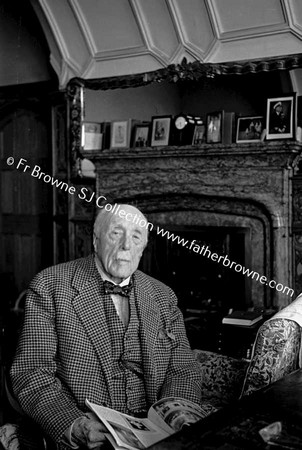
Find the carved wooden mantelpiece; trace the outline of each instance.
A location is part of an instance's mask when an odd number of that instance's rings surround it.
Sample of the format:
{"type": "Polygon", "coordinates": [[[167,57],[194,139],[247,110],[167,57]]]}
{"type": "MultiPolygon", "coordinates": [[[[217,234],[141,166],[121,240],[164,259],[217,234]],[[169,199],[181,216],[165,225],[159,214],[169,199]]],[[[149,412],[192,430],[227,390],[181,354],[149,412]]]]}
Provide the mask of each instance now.
{"type": "MultiPolygon", "coordinates": [[[[148,219],[155,225],[162,225],[169,229],[172,225],[229,226],[246,227],[250,231],[251,256],[248,262],[250,269],[293,289],[292,215],[293,207],[292,197],[293,185],[292,181],[302,150],[302,145],[296,141],[276,141],[239,145],[204,145],[200,147],[171,147],[104,150],[98,154],[85,152],[85,156],[94,162],[97,171],[96,186],[97,195],[103,195],[109,201],[129,202],[137,204],[148,215],[148,219]]],[[[251,293],[251,301],[257,305],[268,305],[283,306],[290,302],[293,298],[250,279],[248,286],[251,293]]]]}
{"type": "Polygon", "coordinates": [[[297,294],[302,292],[302,174],[298,174],[300,175],[295,176],[293,182],[293,234],[294,262],[294,269],[295,289],[297,294]]]}

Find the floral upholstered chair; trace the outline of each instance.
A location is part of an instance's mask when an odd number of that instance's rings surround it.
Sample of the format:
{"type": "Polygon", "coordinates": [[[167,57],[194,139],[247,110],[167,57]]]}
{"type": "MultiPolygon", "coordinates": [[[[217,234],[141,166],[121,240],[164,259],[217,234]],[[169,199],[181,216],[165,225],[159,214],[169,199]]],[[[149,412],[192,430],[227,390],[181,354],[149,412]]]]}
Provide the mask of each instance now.
{"type": "Polygon", "coordinates": [[[275,318],[265,322],[260,328],[256,340],[254,348],[254,353],[246,374],[241,396],[249,394],[274,382],[295,370],[299,367],[299,361],[301,346],[301,327],[297,322],[290,319],[282,318],[275,318]]]}
{"type": "Polygon", "coordinates": [[[255,391],[279,379],[295,370],[301,366],[302,358],[301,341],[302,319],[302,294],[300,294],[293,302],[277,313],[260,327],[256,339],[252,359],[248,368],[243,387],[241,396],[250,394],[255,391]]]}
{"type": "Polygon", "coordinates": [[[252,357],[250,362],[234,359],[227,356],[201,350],[193,350],[195,357],[200,363],[200,368],[203,386],[203,400],[211,404],[218,409],[233,401],[260,389],[276,381],[300,367],[302,359],[301,341],[302,319],[302,294],[289,305],[260,326],[254,344],[252,357]]]}
{"type": "Polygon", "coordinates": [[[248,366],[248,362],[245,360],[241,360],[213,352],[195,349],[193,353],[195,357],[200,364],[200,370],[202,382],[202,402],[211,404],[216,410],[239,398],[242,388],[248,366]]]}

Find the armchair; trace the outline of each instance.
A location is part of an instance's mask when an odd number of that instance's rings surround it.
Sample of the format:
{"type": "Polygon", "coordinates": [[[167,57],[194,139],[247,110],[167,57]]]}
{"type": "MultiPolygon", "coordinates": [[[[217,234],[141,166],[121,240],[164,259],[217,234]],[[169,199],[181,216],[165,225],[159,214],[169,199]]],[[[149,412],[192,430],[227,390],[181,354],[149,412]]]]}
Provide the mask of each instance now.
{"type": "Polygon", "coordinates": [[[195,357],[200,364],[200,370],[203,390],[202,397],[203,402],[209,403],[218,409],[239,398],[248,366],[248,361],[236,359],[231,357],[213,352],[195,349],[193,353],[195,357]]]}
{"type": "Polygon", "coordinates": [[[193,350],[193,354],[200,364],[200,370],[202,378],[203,388],[203,399],[206,403],[210,403],[218,409],[274,382],[295,370],[299,367],[299,359],[301,355],[301,327],[297,321],[292,318],[285,318],[286,314],[280,310],[274,317],[263,323],[259,329],[255,340],[253,354],[250,362],[243,360],[239,360],[223,355],[197,349],[193,350]]]}
{"type": "Polygon", "coordinates": [[[301,346],[301,326],[293,319],[281,318],[273,318],[262,325],[258,332],[255,343],[253,356],[247,371],[242,390],[241,397],[249,394],[274,382],[295,370],[299,367],[299,358],[301,346]]]}
{"type": "Polygon", "coordinates": [[[243,387],[241,396],[249,394],[281,378],[301,366],[302,359],[301,338],[302,316],[302,293],[295,300],[286,307],[277,313],[260,327],[256,340],[252,360],[249,366],[243,387]]]}
{"type": "Polygon", "coordinates": [[[1,393],[0,404],[4,411],[4,419],[6,423],[0,423],[0,449],[9,450],[40,450],[48,448],[45,439],[37,425],[25,415],[14,395],[9,375],[9,370],[15,350],[20,329],[22,325],[24,311],[23,304],[27,291],[23,291],[17,298],[13,307],[8,314],[4,317],[3,324],[0,331],[0,356],[1,393]]]}

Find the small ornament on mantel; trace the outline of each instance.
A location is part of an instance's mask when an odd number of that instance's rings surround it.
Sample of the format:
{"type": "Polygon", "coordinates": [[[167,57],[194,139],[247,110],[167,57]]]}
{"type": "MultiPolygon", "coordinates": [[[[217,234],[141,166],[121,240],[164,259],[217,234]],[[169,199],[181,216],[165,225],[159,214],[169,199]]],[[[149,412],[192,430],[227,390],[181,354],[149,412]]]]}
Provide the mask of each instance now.
{"type": "Polygon", "coordinates": [[[173,145],[179,145],[177,146],[186,145],[192,145],[194,134],[195,129],[196,125],[200,125],[204,123],[200,116],[196,116],[182,113],[173,118],[172,139],[173,145]]]}
{"type": "Polygon", "coordinates": [[[79,170],[79,174],[81,177],[92,178],[96,178],[96,168],[94,164],[88,159],[86,158],[82,158],[84,159],[80,159],[79,170]]]}

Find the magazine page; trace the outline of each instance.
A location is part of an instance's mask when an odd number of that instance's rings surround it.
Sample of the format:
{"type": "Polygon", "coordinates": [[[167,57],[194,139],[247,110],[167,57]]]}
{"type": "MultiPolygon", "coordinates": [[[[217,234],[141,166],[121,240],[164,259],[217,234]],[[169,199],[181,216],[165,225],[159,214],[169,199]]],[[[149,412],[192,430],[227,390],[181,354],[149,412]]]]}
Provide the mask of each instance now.
{"type": "Polygon", "coordinates": [[[109,433],[105,433],[106,437],[110,443],[112,447],[116,450],[125,450],[125,447],[123,446],[119,446],[116,442],[112,435],[109,433]]]}
{"type": "Polygon", "coordinates": [[[86,400],[87,405],[98,417],[104,424],[115,440],[118,446],[132,450],[139,449],[144,449],[165,438],[171,433],[166,432],[154,424],[147,418],[138,418],[98,405],[86,400]]]}
{"type": "Polygon", "coordinates": [[[173,432],[179,431],[184,425],[188,425],[204,418],[204,414],[201,408],[197,404],[185,399],[177,397],[167,397],[160,400],[153,404],[148,413],[148,417],[153,423],[167,431],[168,429],[173,430],[173,432]]]}

